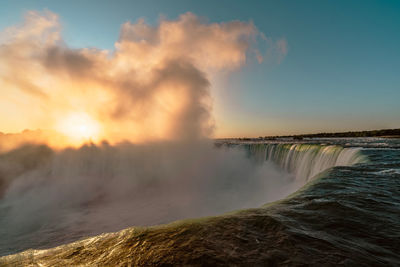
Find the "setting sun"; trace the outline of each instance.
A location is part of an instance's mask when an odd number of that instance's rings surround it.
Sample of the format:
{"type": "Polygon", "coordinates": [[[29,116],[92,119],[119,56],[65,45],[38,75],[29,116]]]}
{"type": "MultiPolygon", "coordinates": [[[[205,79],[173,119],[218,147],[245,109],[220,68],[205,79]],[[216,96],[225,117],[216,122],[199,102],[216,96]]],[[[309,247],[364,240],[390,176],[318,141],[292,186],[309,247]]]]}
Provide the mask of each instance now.
{"type": "Polygon", "coordinates": [[[144,0],[28,1],[0,0],[0,266],[270,266],[400,266],[400,15],[400,1],[322,1],[224,0],[218,1],[144,0]]]}
{"type": "Polygon", "coordinates": [[[72,113],[66,116],[58,125],[57,129],[60,133],[64,135],[70,139],[71,143],[76,144],[81,144],[85,142],[92,141],[98,141],[100,134],[100,124],[86,113],[82,112],[75,112],[77,113],[72,113]]]}

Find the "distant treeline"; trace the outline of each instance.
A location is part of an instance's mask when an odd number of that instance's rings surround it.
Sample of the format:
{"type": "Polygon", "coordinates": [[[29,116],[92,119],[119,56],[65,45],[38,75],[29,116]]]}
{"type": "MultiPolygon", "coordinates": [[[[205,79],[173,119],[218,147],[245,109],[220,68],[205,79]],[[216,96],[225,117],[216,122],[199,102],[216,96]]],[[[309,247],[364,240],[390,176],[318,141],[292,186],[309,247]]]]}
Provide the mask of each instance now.
{"type": "MultiPolygon", "coordinates": [[[[390,137],[391,136],[400,137],[400,129],[385,129],[381,130],[361,131],[353,131],[333,133],[328,133],[306,134],[297,135],[277,136],[269,136],[261,137],[261,136],[257,139],[266,140],[271,140],[279,138],[291,138],[300,140],[304,138],[325,138],[334,137],[338,138],[343,137],[381,137],[386,136],[390,137]]],[[[240,140],[253,140],[258,138],[237,138],[240,140]]]]}

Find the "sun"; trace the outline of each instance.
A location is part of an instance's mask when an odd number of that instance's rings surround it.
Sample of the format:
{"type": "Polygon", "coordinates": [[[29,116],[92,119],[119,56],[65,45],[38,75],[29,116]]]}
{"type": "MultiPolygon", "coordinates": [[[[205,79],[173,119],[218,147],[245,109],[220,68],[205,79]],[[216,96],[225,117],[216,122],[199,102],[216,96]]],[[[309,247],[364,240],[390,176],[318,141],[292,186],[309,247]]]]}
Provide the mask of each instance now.
{"type": "Polygon", "coordinates": [[[94,142],[99,140],[100,136],[100,131],[101,127],[100,124],[86,113],[84,112],[75,112],[69,114],[64,118],[60,120],[57,126],[57,130],[62,134],[68,138],[71,144],[78,145],[82,144],[86,142],[94,142]]]}

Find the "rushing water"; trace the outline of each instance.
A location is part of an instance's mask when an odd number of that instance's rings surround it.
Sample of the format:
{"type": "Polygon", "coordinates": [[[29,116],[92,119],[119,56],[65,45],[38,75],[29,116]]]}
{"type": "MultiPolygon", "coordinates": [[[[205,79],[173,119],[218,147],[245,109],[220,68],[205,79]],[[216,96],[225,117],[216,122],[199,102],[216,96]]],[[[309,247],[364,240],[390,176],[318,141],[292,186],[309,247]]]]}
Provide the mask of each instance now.
{"type": "Polygon", "coordinates": [[[296,179],[305,182],[312,178],[319,173],[327,169],[337,166],[350,166],[367,161],[367,158],[360,152],[360,148],[346,148],[335,145],[299,144],[267,144],[251,144],[243,145],[248,151],[250,156],[260,161],[271,161],[275,163],[281,168],[295,175],[296,179]]]}
{"type": "Polygon", "coordinates": [[[259,165],[272,164],[293,175],[295,181],[301,189],[283,200],[260,207],[200,220],[189,221],[139,230],[129,229],[116,234],[109,234],[82,241],[40,254],[31,251],[17,256],[11,256],[0,259],[0,263],[11,263],[26,264],[38,261],[46,265],[85,264],[104,264],[113,265],[121,263],[144,265],[148,264],[157,265],[169,264],[218,265],[266,265],[270,264],[297,265],[388,265],[400,265],[400,139],[366,138],[354,138],[352,139],[314,139],[295,142],[288,140],[264,142],[223,142],[221,146],[227,146],[235,150],[242,150],[259,165]],[[110,249],[114,250],[112,254],[107,253],[110,249]]]}

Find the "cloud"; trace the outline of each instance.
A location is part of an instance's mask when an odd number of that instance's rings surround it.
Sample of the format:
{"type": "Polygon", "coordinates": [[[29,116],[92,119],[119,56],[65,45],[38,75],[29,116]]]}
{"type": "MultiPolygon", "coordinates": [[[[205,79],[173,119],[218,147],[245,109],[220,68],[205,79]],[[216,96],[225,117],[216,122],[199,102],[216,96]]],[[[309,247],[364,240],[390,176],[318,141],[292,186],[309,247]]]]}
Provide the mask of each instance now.
{"type": "Polygon", "coordinates": [[[260,33],[260,37],[267,45],[267,51],[265,57],[264,57],[259,53],[255,53],[257,54],[257,58],[259,62],[262,62],[266,59],[270,61],[275,62],[279,64],[283,61],[286,56],[287,56],[289,48],[287,40],[285,38],[275,39],[266,36],[262,33],[260,33]]]}
{"type": "Polygon", "coordinates": [[[71,49],[63,41],[58,16],[50,11],[39,12],[31,11],[26,14],[24,23],[6,29],[1,35],[0,55],[2,59],[0,63],[0,83],[5,89],[0,94],[5,99],[12,98],[18,110],[16,117],[31,117],[31,124],[36,128],[54,129],[56,124],[71,112],[86,113],[103,124],[103,138],[116,141],[126,139],[133,141],[142,141],[158,139],[199,138],[210,136],[214,126],[211,114],[212,100],[210,93],[209,74],[220,71],[229,71],[240,67],[245,63],[248,51],[258,32],[254,25],[249,22],[234,21],[225,23],[208,23],[191,13],[186,13],[173,20],[162,19],[157,26],[147,25],[142,18],[135,23],[127,22],[122,25],[119,39],[115,44],[115,51],[110,51],[93,48],[71,49]],[[35,116],[31,112],[32,108],[36,109],[35,116]]]}
{"type": "Polygon", "coordinates": [[[282,61],[286,56],[288,52],[288,45],[286,39],[280,39],[276,41],[276,49],[278,53],[278,62],[281,63],[282,61]]]}

